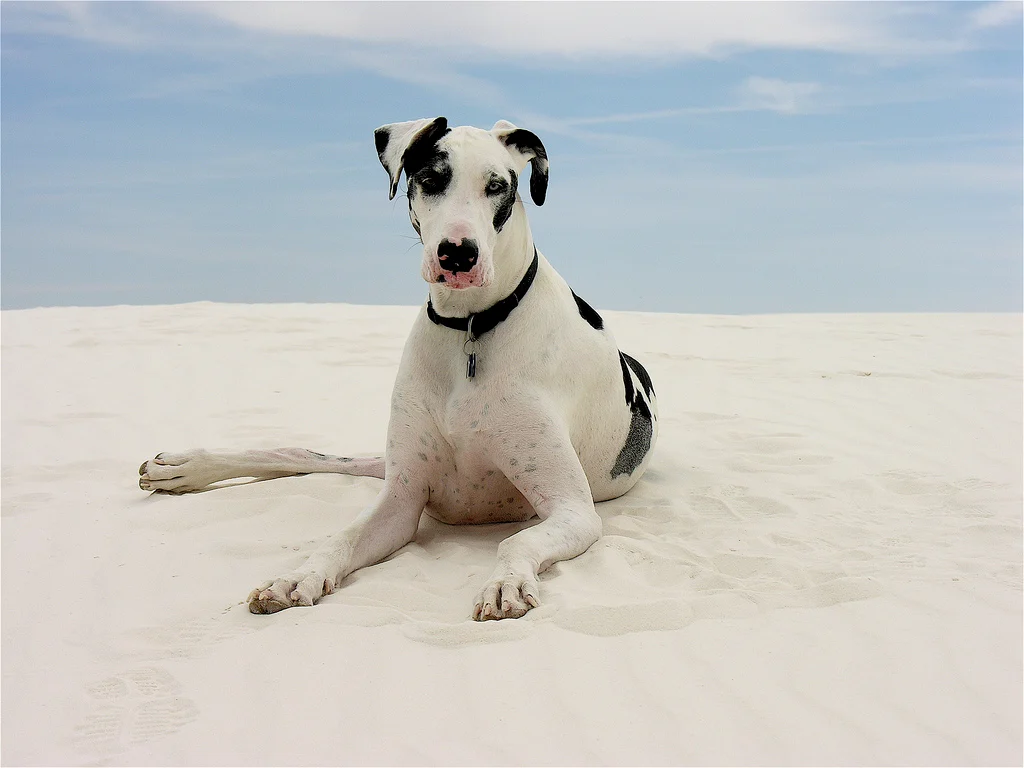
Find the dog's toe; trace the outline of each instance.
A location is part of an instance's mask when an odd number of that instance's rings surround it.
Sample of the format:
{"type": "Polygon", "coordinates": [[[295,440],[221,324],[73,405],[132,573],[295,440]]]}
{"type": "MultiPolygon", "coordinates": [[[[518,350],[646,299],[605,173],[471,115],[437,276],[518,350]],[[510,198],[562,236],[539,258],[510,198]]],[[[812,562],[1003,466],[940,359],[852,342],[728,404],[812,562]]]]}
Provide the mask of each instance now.
{"type": "Polygon", "coordinates": [[[251,592],[247,600],[250,612],[254,614],[272,614],[291,607],[315,605],[324,594],[330,594],[334,587],[333,582],[321,573],[310,573],[279,578],[271,582],[267,582],[251,592]]]}
{"type": "Polygon", "coordinates": [[[493,620],[522,617],[530,610],[539,605],[538,592],[538,584],[534,578],[512,574],[507,574],[488,583],[477,598],[471,617],[477,621],[493,620]]]}
{"type": "Polygon", "coordinates": [[[181,494],[202,490],[214,483],[225,479],[223,468],[217,464],[214,456],[203,450],[194,450],[178,453],[162,452],[142,464],[139,469],[141,489],[152,491],[163,491],[174,494],[181,494]]]}
{"type": "Polygon", "coordinates": [[[250,612],[254,614],[272,614],[293,606],[293,602],[279,589],[281,581],[268,583],[252,591],[248,597],[248,604],[250,612]]]}
{"type": "Polygon", "coordinates": [[[255,595],[251,595],[248,604],[250,613],[257,614],[272,614],[293,606],[290,602],[286,602],[267,592],[255,595]]]}

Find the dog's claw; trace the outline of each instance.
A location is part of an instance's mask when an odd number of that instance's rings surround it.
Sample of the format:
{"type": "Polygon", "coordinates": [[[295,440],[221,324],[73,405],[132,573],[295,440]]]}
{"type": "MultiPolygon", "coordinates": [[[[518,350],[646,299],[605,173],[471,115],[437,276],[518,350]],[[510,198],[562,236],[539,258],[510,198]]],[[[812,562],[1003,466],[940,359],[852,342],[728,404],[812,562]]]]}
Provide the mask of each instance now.
{"type": "Polygon", "coordinates": [[[202,450],[193,450],[180,453],[170,453],[162,452],[140,465],[139,474],[145,484],[139,486],[145,491],[163,491],[174,494],[179,494],[202,490],[214,483],[224,479],[221,468],[213,459],[212,455],[202,450]]]}
{"type": "Polygon", "coordinates": [[[520,618],[533,608],[540,606],[537,596],[538,586],[534,576],[505,571],[500,577],[495,578],[484,587],[477,599],[471,617],[477,621],[497,620],[509,618],[520,618]]]}
{"type": "Polygon", "coordinates": [[[333,580],[315,572],[308,575],[293,574],[265,583],[250,593],[247,599],[250,612],[254,614],[272,614],[291,607],[315,605],[323,596],[333,591],[333,580]]]}
{"type": "Polygon", "coordinates": [[[249,609],[252,614],[270,614],[278,612],[292,606],[282,603],[275,596],[262,593],[255,596],[251,595],[249,601],[249,609]]]}

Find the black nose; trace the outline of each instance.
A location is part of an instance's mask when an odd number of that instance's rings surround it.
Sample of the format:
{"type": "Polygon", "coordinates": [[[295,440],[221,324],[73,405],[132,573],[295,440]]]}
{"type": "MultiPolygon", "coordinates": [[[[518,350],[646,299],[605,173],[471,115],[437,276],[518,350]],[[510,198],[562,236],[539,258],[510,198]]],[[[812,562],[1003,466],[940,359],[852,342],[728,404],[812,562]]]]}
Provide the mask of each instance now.
{"type": "Polygon", "coordinates": [[[477,262],[478,254],[478,246],[474,239],[466,238],[458,245],[447,239],[442,240],[438,247],[438,258],[442,268],[453,273],[470,271],[477,262]]]}

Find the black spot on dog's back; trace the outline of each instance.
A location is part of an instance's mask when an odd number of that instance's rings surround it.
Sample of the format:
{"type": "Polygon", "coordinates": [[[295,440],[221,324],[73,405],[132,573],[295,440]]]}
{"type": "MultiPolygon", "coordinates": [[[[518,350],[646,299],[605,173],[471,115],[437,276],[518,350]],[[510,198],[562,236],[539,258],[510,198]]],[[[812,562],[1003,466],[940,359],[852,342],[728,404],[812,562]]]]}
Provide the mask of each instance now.
{"type": "Polygon", "coordinates": [[[649,401],[653,393],[653,385],[649,375],[640,363],[628,355],[619,352],[620,362],[623,378],[625,400],[631,412],[630,426],[623,446],[611,471],[611,475],[613,479],[621,475],[631,475],[640,465],[650,450],[653,436],[653,416],[649,401]],[[632,373],[636,375],[643,394],[634,386],[632,373]]]}
{"type": "Polygon", "coordinates": [[[653,422],[649,415],[645,416],[639,411],[633,410],[630,425],[626,440],[611,471],[611,475],[613,479],[621,475],[631,475],[640,465],[650,450],[653,433],[653,422]]]}
{"type": "Polygon", "coordinates": [[[626,403],[632,410],[634,398],[634,389],[630,372],[623,353],[619,352],[620,362],[623,377],[626,403]]]}
{"type": "Polygon", "coordinates": [[[633,371],[636,375],[648,398],[654,393],[653,383],[646,369],[634,358],[627,354],[620,352],[620,355],[633,371]]]}
{"type": "Polygon", "coordinates": [[[587,302],[571,291],[578,308],[581,317],[585,320],[596,330],[603,330],[603,320],[599,313],[590,306],[587,302]]]}

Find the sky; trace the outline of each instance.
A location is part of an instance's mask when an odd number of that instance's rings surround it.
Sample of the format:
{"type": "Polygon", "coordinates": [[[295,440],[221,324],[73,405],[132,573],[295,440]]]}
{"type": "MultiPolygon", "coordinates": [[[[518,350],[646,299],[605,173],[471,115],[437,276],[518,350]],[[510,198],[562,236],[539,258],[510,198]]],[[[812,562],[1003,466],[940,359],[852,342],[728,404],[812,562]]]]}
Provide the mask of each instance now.
{"type": "Polygon", "coordinates": [[[541,136],[551,161],[548,197],[542,208],[525,201],[537,246],[577,292],[599,309],[696,313],[1014,311],[1024,310],[1024,172],[1022,168],[1022,3],[731,3],[419,3],[30,3],[4,0],[0,5],[0,299],[3,308],[194,302],[337,302],[414,305],[426,300],[417,242],[402,195],[388,201],[388,180],[374,149],[372,130],[387,123],[445,115],[451,125],[490,126],[504,118],[541,136]]]}

